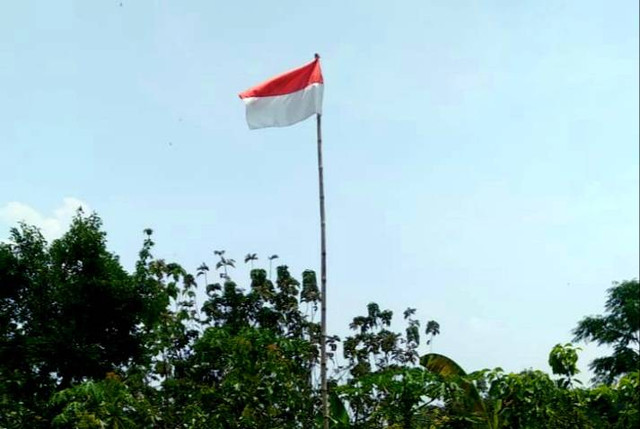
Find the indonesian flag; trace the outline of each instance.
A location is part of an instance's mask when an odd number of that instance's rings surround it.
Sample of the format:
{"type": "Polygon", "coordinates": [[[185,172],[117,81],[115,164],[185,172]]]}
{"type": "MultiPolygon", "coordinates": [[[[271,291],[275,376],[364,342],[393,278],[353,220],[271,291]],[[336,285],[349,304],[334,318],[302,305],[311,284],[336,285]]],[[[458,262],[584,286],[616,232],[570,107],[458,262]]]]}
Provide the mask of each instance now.
{"type": "Polygon", "coordinates": [[[315,60],[310,63],[272,78],[239,94],[246,106],[246,119],[250,129],[290,126],[313,115],[322,113],[323,79],[318,55],[315,60]]]}

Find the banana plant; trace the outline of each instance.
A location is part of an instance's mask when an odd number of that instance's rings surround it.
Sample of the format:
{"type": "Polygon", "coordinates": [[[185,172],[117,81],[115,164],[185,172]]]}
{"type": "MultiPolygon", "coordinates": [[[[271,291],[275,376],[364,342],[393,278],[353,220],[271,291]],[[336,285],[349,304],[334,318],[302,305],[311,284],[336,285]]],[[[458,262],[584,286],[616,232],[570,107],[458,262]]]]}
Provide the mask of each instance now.
{"type": "Polygon", "coordinates": [[[484,401],[472,379],[462,368],[459,364],[446,356],[435,353],[429,353],[421,357],[420,362],[427,370],[441,377],[444,384],[447,387],[448,393],[442,392],[450,398],[443,398],[453,410],[462,415],[466,415],[473,421],[478,423],[481,427],[485,427],[489,429],[497,429],[502,426],[500,417],[503,410],[502,401],[497,401],[489,407],[484,401]]]}
{"type": "MultiPolygon", "coordinates": [[[[329,429],[347,429],[351,428],[350,419],[347,409],[343,402],[336,392],[330,392],[328,397],[329,401],[329,429]]],[[[316,423],[316,427],[323,427],[323,414],[317,414],[315,419],[316,423]]]]}

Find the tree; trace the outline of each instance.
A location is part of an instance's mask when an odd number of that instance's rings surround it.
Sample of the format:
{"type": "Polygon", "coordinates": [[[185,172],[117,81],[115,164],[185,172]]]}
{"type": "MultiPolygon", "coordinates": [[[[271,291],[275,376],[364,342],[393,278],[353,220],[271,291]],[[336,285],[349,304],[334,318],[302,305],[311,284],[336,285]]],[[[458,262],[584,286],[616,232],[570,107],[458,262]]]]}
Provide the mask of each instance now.
{"type": "MultiPolygon", "coordinates": [[[[353,318],[350,327],[355,333],[345,339],[343,346],[343,354],[347,362],[350,377],[343,386],[337,388],[352,410],[354,428],[387,427],[411,429],[427,421],[429,408],[434,396],[431,392],[433,385],[433,378],[427,370],[418,365],[419,355],[417,350],[420,344],[420,322],[413,318],[416,309],[409,308],[403,313],[407,326],[404,335],[394,332],[390,328],[393,312],[389,310],[381,310],[378,304],[370,302],[367,306],[367,315],[353,318]]],[[[429,337],[439,333],[439,325],[435,322],[429,321],[425,332],[429,337]]]]}
{"type": "Polygon", "coordinates": [[[579,347],[575,347],[570,343],[564,344],[566,345],[558,344],[550,351],[548,362],[554,374],[561,376],[561,378],[557,381],[560,386],[566,387],[570,387],[574,381],[574,376],[579,373],[577,366],[579,347]]]}
{"type": "Polygon", "coordinates": [[[589,364],[595,374],[594,381],[612,384],[620,375],[640,370],[640,287],[637,279],[620,282],[614,282],[612,288],[608,289],[608,298],[605,305],[605,315],[589,316],[581,320],[573,331],[575,341],[595,342],[599,345],[607,345],[613,347],[613,353],[609,356],[598,358],[589,364]]]}
{"type": "Polygon", "coordinates": [[[426,369],[438,377],[438,386],[433,391],[435,397],[444,401],[451,425],[456,427],[465,423],[481,423],[490,429],[496,429],[500,427],[499,413],[502,409],[502,402],[482,399],[477,383],[478,379],[482,379],[484,372],[468,374],[456,362],[444,355],[434,353],[430,353],[421,357],[420,362],[426,369]]]}
{"type": "Polygon", "coordinates": [[[431,392],[444,404],[437,427],[460,428],[565,429],[588,429],[604,427],[619,428],[638,427],[640,398],[639,372],[624,375],[615,386],[600,385],[590,389],[581,387],[573,388],[572,376],[576,374],[577,348],[569,344],[555,346],[550,352],[549,359],[555,373],[561,375],[561,379],[554,382],[549,375],[541,371],[530,369],[517,373],[506,373],[500,368],[465,373],[460,366],[448,357],[437,354],[427,354],[421,358],[421,363],[430,371],[440,377],[440,381],[431,392]]]}
{"type": "Polygon", "coordinates": [[[40,355],[48,343],[44,341],[49,335],[45,317],[51,291],[50,284],[45,280],[49,265],[49,256],[45,239],[37,228],[22,224],[18,227],[11,230],[10,243],[0,243],[0,410],[0,427],[19,428],[26,422],[34,422],[42,417],[44,405],[55,388],[56,380],[48,373],[49,369],[40,355]]]}
{"type": "Polygon", "coordinates": [[[79,210],[66,234],[49,245],[37,228],[23,224],[11,230],[11,244],[0,244],[0,381],[0,402],[19,404],[15,415],[23,415],[20,427],[46,425],[49,417],[47,404],[51,393],[90,379],[101,380],[109,372],[134,366],[144,361],[149,352],[146,346],[146,333],[152,323],[159,323],[158,314],[167,304],[154,305],[157,295],[156,291],[146,291],[144,283],[139,283],[122,268],[117,257],[106,249],[106,236],[100,219],[96,214],[86,215],[79,210]]]}
{"type": "MultiPolygon", "coordinates": [[[[311,382],[311,364],[318,360],[319,327],[300,312],[300,283],[290,275],[286,266],[277,268],[277,280],[275,284],[268,279],[266,270],[258,269],[251,271],[251,287],[247,292],[227,277],[224,282],[209,285],[207,289],[208,299],[202,307],[207,319],[204,331],[193,343],[191,352],[173,365],[182,368],[173,379],[163,383],[163,388],[170,400],[163,414],[172,420],[167,427],[176,427],[189,420],[191,427],[214,428],[295,428],[312,426],[317,409],[318,395],[311,382]]],[[[312,293],[314,276],[307,272],[303,282],[304,298],[315,305],[318,298],[312,293]]]]}
{"type": "Polygon", "coordinates": [[[314,395],[308,382],[310,374],[305,363],[313,358],[313,346],[303,339],[289,338],[277,334],[273,330],[255,327],[246,327],[235,333],[222,327],[210,327],[195,344],[193,357],[188,360],[191,368],[187,375],[187,382],[196,389],[184,406],[198,403],[201,410],[205,410],[204,427],[215,428],[297,428],[307,426],[313,417],[314,405],[314,395]]]}
{"type": "Polygon", "coordinates": [[[102,222],[96,214],[85,216],[80,212],[72,221],[69,231],[60,239],[54,241],[49,250],[51,264],[47,273],[52,288],[43,321],[50,327],[46,340],[52,346],[45,358],[52,365],[52,369],[61,377],[61,387],[67,387],[86,378],[101,379],[108,372],[139,360],[143,355],[142,332],[140,327],[143,304],[135,284],[120,264],[118,258],[106,249],[106,233],[101,230],[102,222]]]}
{"type": "MultiPolygon", "coordinates": [[[[147,229],[134,272],[127,273],[106,246],[106,234],[98,217],[79,212],[65,236],[48,244],[37,229],[23,224],[11,231],[10,243],[0,243],[0,428],[123,428],[130,427],[177,428],[313,428],[321,419],[316,376],[319,355],[320,325],[313,320],[320,298],[315,272],[304,271],[301,283],[291,276],[286,266],[277,266],[273,282],[270,274],[275,254],[269,258],[269,269],[251,269],[251,284],[244,289],[230,278],[236,261],[215,250],[221,281],[209,285],[207,278],[208,266],[202,263],[196,273],[204,278],[207,297],[200,316],[196,303],[197,279],[176,263],[153,257],[152,231],[147,229]]],[[[640,376],[637,370],[638,322],[638,283],[635,279],[612,287],[604,316],[585,318],[574,333],[580,338],[613,346],[614,351],[602,373],[615,382],[584,389],[576,381],[578,348],[570,344],[554,346],[548,360],[557,379],[534,369],[508,374],[498,368],[467,373],[449,357],[432,353],[419,357],[421,340],[428,345],[441,330],[434,320],[421,325],[412,307],[403,312],[407,329],[400,333],[391,329],[393,313],[371,302],[363,315],[354,318],[343,346],[344,363],[329,382],[331,428],[449,429],[458,428],[623,428],[639,426],[640,376]]],[[[335,352],[338,337],[328,336],[331,357],[335,352]]],[[[246,263],[255,260],[255,254],[247,254],[246,263]]]]}
{"type": "Polygon", "coordinates": [[[53,396],[51,403],[54,407],[58,407],[62,410],[52,421],[53,427],[68,428],[123,429],[132,428],[153,428],[153,419],[150,412],[149,406],[143,398],[135,398],[117,374],[109,373],[103,381],[88,381],[73,387],[60,391],[53,396]]]}

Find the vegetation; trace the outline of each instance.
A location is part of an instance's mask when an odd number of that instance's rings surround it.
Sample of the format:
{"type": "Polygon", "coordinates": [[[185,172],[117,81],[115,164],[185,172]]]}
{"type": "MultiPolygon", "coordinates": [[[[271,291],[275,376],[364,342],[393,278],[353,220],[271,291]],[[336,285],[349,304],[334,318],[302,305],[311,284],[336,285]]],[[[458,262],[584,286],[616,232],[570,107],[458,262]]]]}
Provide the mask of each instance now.
{"type": "MultiPolygon", "coordinates": [[[[244,261],[252,266],[249,288],[243,289],[233,279],[234,260],[218,249],[213,254],[220,282],[209,283],[210,269],[204,262],[193,276],[178,264],[153,257],[152,231],[147,229],[135,270],[128,274],[108,249],[99,216],[78,213],[65,236],[48,244],[36,228],[24,224],[12,230],[9,243],[0,244],[0,428],[311,428],[319,426],[318,368],[320,329],[315,320],[320,296],[314,271],[304,271],[301,283],[290,274],[286,266],[272,266],[277,255],[268,256],[268,269],[252,269],[258,255],[247,254],[244,261]],[[196,304],[198,280],[207,296],[201,306],[196,304]]],[[[571,344],[557,344],[548,355],[553,375],[535,369],[511,374],[498,369],[467,372],[451,358],[437,354],[420,355],[421,344],[430,342],[441,328],[433,319],[422,325],[410,307],[402,314],[407,329],[397,333],[391,329],[393,313],[372,302],[350,325],[351,334],[342,340],[332,335],[327,340],[335,366],[330,382],[331,427],[337,428],[632,428],[640,425],[639,320],[640,292],[637,279],[614,284],[609,291],[605,315],[584,318],[574,331],[575,338],[611,346],[613,353],[591,363],[597,378],[591,387],[582,386],[576,378],[579,348],[571,344]]]]}
{"type": "Polygon", "coordinates": [[[640,291],[638,279],[616,283],[608,291],[608,298],[605,305],[606,315],[600,316],[592,316],[582,319],[574,330],[575,341],[585,340],[595,342],[599,345],[607,345],[613,347],[613,353],[609,356],[596,359],[589,365],[596,375],[596,381],[610,384],[622,375],[633,371],[637,371],[640,366],[640,291]]]}

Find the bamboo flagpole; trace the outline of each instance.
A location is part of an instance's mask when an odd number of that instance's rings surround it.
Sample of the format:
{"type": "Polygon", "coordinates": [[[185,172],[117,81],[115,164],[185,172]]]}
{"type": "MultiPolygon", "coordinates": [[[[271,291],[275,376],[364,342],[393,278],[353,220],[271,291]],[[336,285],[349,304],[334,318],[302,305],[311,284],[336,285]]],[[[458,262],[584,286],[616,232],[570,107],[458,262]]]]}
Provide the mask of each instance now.
{"type": "Polygon", "coordinates": [[[317,144],[319,188],[321,256],[321,313],[320,368],[323,429],[329,429],[329,408],[327,378],[327,359],[326,342],[327,338],[326,295],[326,226],[321,124],[322,114],[322,104],[324,83],[320,67],[320,56],[316,53],[312,62],[303,66],[274,77],[239,94],[246,106],[246,119],[250,129],[289,126],[306,119],[315,114],[317,122],[317,144]]]}
{"type": "Polygon", "coordinates": [[[322,151],[321,114],[317,114],[317,140],[318,162],[319,190],[320,219],[321,233],[321,357],[320,361],[322,406],[323,416],[323,428],[328,429],[329,425],[328,393],[327,384],[327,364],[326,341],[327,335],[326,310],[327,306],[326,297],[326,226],[325,205],[323,164],[322,151]]]}

